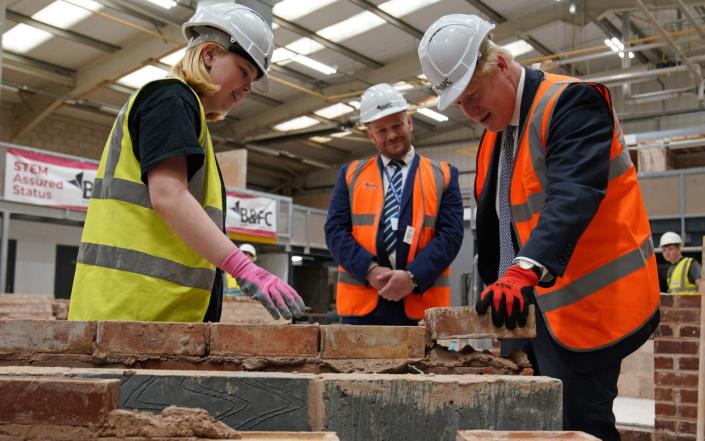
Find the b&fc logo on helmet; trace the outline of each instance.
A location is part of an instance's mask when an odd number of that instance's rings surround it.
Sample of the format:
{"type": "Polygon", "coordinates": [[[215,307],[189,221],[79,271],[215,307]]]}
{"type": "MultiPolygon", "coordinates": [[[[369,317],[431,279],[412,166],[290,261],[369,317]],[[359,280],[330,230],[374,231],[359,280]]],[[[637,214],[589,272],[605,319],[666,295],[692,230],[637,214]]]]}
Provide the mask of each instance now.
{"type": "Polygon", "coordinates": [[[381,104],[376,107],[378,111],[380,111],[391,108],[392,107],[392,103],[384,103],[386,104],[381,104]]]}
{"type": "Polygon", "coordinates": [[[442,82],[434,86],[434,88],[438,91],[442,91],[446,89],[451,86],[454,83],[446,77],[447,78],[444,78],[442,82]]]}

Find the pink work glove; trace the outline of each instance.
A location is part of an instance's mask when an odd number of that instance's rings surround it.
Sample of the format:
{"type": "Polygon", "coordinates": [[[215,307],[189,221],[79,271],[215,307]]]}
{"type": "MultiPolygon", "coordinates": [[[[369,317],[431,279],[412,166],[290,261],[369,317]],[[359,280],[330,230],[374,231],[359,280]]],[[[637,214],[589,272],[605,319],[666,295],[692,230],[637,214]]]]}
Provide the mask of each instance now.
{"type": "Polygon", "coordinates": [[[265,270],[255,265],[243,252],[236,248],[225,258],[220,267],[236,279],[241,289],[252,298],[261,302],[274,319],[279,319],[280,315],[287,319],[294,317],[300,317],[305,307],[304,302],[293,288],[265,270]]]}

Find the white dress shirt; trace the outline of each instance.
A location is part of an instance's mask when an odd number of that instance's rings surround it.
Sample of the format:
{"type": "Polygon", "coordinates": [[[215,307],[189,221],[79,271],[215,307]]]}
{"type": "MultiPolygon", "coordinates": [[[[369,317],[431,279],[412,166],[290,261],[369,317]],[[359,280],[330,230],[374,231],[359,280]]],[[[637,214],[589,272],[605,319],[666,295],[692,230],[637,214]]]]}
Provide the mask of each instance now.
{"type": "MultiPolygon", "coordinates": [[[[405,163],[401,168],[402,178],[402,184],[401,191],[399,195],[401,200],[410,165],[414,158],[415,154],[415,150],[412,144],[409,150],[403,158],[400,159],[405,163]]],[[[383,181],[385,196],[389,190],[390,184],[387,177],[387,173],[382,172],[383,181]]],[[[392,251],[388,256],[393,269],[396,269],[396,250],[392,251]]],[[[383,165],[388,172],[392,172],[387,167],[391,159],[382,154],[381,157],[383,165]]],[[[402,207],[400,201],[400,216],[402,207]]]]}

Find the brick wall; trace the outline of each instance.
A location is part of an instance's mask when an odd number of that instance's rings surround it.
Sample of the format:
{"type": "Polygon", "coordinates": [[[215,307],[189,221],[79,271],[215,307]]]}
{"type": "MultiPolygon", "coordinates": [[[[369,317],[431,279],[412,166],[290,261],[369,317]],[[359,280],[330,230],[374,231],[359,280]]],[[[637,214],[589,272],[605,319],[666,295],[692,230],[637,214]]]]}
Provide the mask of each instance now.
{"type": "Polygon", "coordinates": [[[661,323],[654,338],[654,374],[656,409],[656,441],[694,441],[696,437],[698,370],[698,350],[700,330],[700,316],[701,295],[680,296],[670,295],[661,295],[661,323]]]}
{"type": "Polygon", "coordinates": [[[68,300],[62,299],[55,299],[52,295],[32,294],[0,294],[0,319],[19,319],[42,320],[49,320],[53,319],[64,320],[67,318],[68,308],[68,300]]]}

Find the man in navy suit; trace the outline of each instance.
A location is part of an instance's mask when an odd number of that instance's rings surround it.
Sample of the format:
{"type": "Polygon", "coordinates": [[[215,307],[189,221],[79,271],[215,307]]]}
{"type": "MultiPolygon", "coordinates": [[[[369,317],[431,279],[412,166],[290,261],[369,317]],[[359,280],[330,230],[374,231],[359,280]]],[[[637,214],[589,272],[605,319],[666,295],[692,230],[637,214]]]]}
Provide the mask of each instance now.
{"type": "Polygon", "coordinates": [[[409,106],[403,96],[389,84],[378,84],[368,89],[361,98],[360,119],[366,125],[368,136],[380,153],[376,157],[352,162],[341,169],[334,189],[325,228],[327,246],[339,264],[339,278],[336,295],[336,306],[343,323],[363,325],[416,325],[427,307],[450,306],[449,266],[459,251],[463,237],[463,210],[456,168],[446,163],[433,161],[416,153],[412,143],[413,120],[407,112],[409,106]]]}

